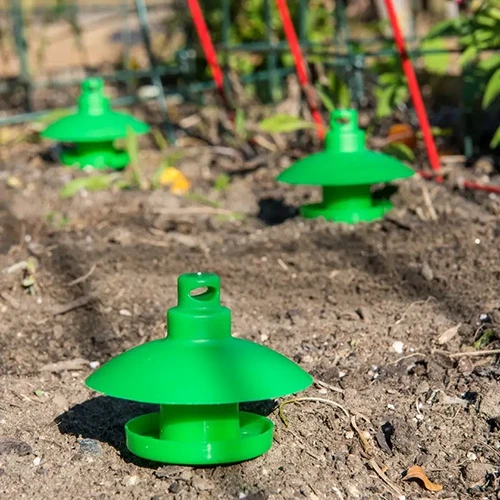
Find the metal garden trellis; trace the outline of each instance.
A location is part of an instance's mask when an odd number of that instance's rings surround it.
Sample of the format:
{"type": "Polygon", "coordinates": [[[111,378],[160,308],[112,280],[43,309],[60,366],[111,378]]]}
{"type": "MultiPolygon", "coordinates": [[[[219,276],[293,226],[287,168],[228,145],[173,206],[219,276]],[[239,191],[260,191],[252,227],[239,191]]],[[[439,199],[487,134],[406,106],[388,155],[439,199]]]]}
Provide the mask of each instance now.
{"type": "MultiPolygon", "coordinates": [[[[215,88],[227,104],[228,78],[224,78],[224,72],[219,63],[218,53],[223,57],[231,52],[264,53],[267,67],[265,71],[243,76],[243,83],[266,81],[270,87],[271,92],[284,76],[294,71],[287,67],[277,67],[277,55],[291,51],[294,57],[295,67],[319,134],[324,134],[324,124],[309,79],[308,71],[303,55],[322,55],[325,67],[345,70],[354,102],[358,104],[364,93],[364,74],[368,58],[398,54],[397,50],[384,50],[356,52],[352,50],[353,40],[349,34],[344,0],[337,0],[334,12],[335,32],[333,43],[321,44],[311,42],[307,37],[306,29],[308,0],[298,0],[299,11],[297,32],[290,17],[287,0],[275,0],[283,22],[288,42],[274,42],[271,18],[272,0],[264,0],[264,20],[266,27],[266,40],[242,44],[231,44],[229,33],[231,26],[230,0],[221,0],[222,21],[221,25],[222,43],[217,45],[213,43],[198,0],[187,0],[195,26],[199,34],[208,64],[214,77],[214,82],[189,81],[181,88],[163,88],[162,76],[170,74],[192,78],[190,59],[193,51],[187,48],[178,54],[177,64],[160,64],[151,47],[151,29],[145,0],[133,0],[144,46],[149,59],[148,70],[133,71],[127,69],[100,76],[107,80],[128,82],[137,77],[149,77],[156,88],[156,96],[165,127],[165,133],[171,142],[175,139],[172,126],[168,119],[165,96],[172,92],[191,95],[215,88]]],[[[41,85],[32,78],[29,70],[22,4],[15,0],[9,0],[13,36],[19,61],[20,74],[17,80],[25,89],[25,112],[17,115],[0,116],[0,126],[25,122],[43,115],[46,111],[33,111],[33,91],[41,85]]],[[[403,56],[407,67],[411,57],[441,53],[443,50],[407,50],[400,44],[404,41],[401,34],[395,33],[396,40],[399,44],[399,54],[403,56]]],[[[118,5],[123,21],[122,37],[128,41],[124,50],[126,54],[130,37],[127,31],[130,0],[121,0],[118,5]]],[[[429,129],[424,126],[424,135],[434,170],[438,164],[437,152],[433,153],[429,129]]],[[[131,104],[140,100],[135,94],[116,99],[113,104],[122,106],[131,104]]],[[[63,82],[55,80],[48,85],[60,86],[80,84],[81,80],[63,82]]],[[[75,2],[68,5],[74,17],[84,7],[75,2]]],[[[100,3],[88,8],[101,10],[117,8],[117,6],[100,3]]],[[[409,41],[416,41],[416,22],[413,18],[413,33],[409,41]]],[[[390,10],[391,0],[386,0],[390,17],[394,24],[394,13],[390,10]]],[[[372,40],[357,40],[367,45],[372,40]]],[[[159,0],[157,5],[165,5],[159,0]]]]}

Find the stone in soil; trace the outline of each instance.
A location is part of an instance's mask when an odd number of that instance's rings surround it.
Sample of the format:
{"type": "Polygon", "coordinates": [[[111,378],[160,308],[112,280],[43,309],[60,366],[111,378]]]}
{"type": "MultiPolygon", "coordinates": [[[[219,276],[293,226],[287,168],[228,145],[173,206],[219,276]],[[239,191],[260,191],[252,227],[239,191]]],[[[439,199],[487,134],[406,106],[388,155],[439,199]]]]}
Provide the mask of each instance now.
{"type": "Polygon", "coordinates": [[[102,456],[102,450],[99,443],[95,439],[84,438],[78,440],[79,447],[81,452],[85,454],[97,456],[102,456]]]}
{"type": "Polygon", "coordinates": [[[14,454],[20,456],[25,456],[31,454],[33,451],[30,445],[23,441],[17,439],[6,437],[0,437],[0,455],[5,454],[14,454]]]}

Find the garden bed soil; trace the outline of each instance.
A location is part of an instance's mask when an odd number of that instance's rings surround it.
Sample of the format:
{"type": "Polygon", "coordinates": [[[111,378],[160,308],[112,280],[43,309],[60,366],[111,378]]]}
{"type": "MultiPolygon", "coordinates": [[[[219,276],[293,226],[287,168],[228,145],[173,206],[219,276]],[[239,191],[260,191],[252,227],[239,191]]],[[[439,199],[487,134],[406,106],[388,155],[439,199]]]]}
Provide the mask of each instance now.
{"type": "MultiPolygon", "coordinates": [[[[459,192],[414,178],[400,184],[393,213],[383,222],[347,226],[295,217],[295,207],[318,196],[316,190],[278,185],[273,180],[284,164],[270,154],[261,167],[243,170],[238,159],[216,154],[208,148],[192,149],[180,165],[193,182],[192,190],[219,202],[219,208],[172,196],[167,190],[82,193],[69,200],[60,200],[58,190],[73,176],[75,171],[39,160],[39,146],[18,146],[6,153],[0,172],[0,271],[0,307],[0,496],[3,500],[34,499],[300,499],[470,499],[497,498],[500,449],[500,370],[494,355],[450,357],[450,353],[473,351],[473,343],[491,328],[489,349],[497,346],[497,329],[500,322],[499,278],[500,272],[498,201],[485,195],[459,192]],[[123,422],[147,410],[142,406],[97,395],[83,385],[92,368],[128,348],[164,336],[165,311],[176,303],[176,279],[181,272],[208,271],[221,275],[223,303],[232,309],[234,335],[264,344],[294,359],[320,381],[300,396],[323,399],[285,405],[281,419],[274,403],[257,405],[254,410],[269,413],[277,428],[272,451],[252,461],[224,467],[198,468],[161,465],[138,459],[125,449],[123,422]],[[422,466],[431,480],[444,486],[438,494],[426,491],[419,482],[402,481],[402,473],[415,464],[422,466]],[[224,171],[233,177],[227,192],[212,190],[213,180],[224,171]],[[18,264],[29,260],[37,266],[32,276],[18,264]],[[440,344],[438,339],[446,332],[449,339],[440,344]],[[245,218],[230,215],[246,211],[245,218]]],[[[140,158],[147,170],[158,164],[158,152],[143,151],[140,158]]]]}

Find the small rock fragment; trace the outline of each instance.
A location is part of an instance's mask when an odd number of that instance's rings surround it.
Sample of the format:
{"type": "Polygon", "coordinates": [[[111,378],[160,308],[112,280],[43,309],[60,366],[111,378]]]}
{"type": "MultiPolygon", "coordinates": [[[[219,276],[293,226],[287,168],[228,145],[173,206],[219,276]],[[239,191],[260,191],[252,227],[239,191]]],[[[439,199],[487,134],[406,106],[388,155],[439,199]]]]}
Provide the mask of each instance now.
{"type": "Polygon", "coordinates": [[[464,467],[463,472],[464,477],[467,482],[472,486],[480,485],[484,484],[486,480],[486,476],[489,474],[494,474],[495,468],[492,464],[475,462],[470,462],[464,467]]]}
{"type": "Polygon", "coordinates": [[[404,343],[400,341],[396,341],[392,344],[392,348],[396,353],[401,354],[403,353],[404,349],[404,343]]]}
{"type": "Polygon", "coordinates": [[[168,490],[170,493],[175,494],[179,492],[182,488],[181,484],[177,481],[173,481],[169,486],[168,490]]]}
{"type": "Polygon", "coordinates": [[[191,482],[192,486],[196,489],[200,491],[207,491],[211,490],[215,487],[214,483],[210,480],[199,476],[198,475],[194,475],[191,482]]]}
{"type": "Polygon", "coordinates": [[[132,240],[133,240],[131,232],[127,229],[122,227],[118,227],[113,229],[108,236],[108,240],[110,243],[114,243],[122,245],[127,245],[131,244],[132,240]]]}
{"type": "Polygon", "coordinates": [[[432,281],[433,277],[434,279],[434,274],[432,269],[428,263],[426,262],[424,262],[421,269],[421,275],[428,281],[432,281]]]}
{"type": "Polygon", "coordinates": [[[131,476],[127,476],[129,477],[125,478],[124,483],[125,486],[135,486],[138,482],[139,478],[137,476],[133,475],[131,476]]]}
{"type": "Polygon", "coordinates": [[[356,311],[356,312],[362,320],[367,321],[365,322],[370,322],[374,319],[373,318],[371,311],[367,307],[361,306],[356,311]]]}
{"type": "Polygon", "coordinates": [[[97,456],[102,456],[102,450],[99,443],[96,440],[88,438],[78,439],[79,448],[81,453],[97,456]]]}
{"type": "Polygon", "coordinates": [[[0,437],[0,454],[8,454],[13,453],[19,456],[23,456],[31,454],[33,450],[29,444],[25,442],[16,439],[5,437],[0,437]]]}
{"type": "Polygon", "coordinates": [[[482,398],[480,404],[480,412],[484,414],[488,419],[500,419],[500,393],[497,388],[491,388],[482,398]]]}

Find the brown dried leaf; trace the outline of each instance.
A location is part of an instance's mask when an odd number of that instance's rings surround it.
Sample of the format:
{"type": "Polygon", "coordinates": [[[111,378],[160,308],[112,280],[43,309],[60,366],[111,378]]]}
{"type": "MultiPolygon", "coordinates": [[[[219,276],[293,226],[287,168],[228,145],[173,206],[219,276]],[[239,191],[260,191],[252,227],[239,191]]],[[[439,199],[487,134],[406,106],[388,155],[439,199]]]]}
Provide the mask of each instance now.
{"type": "Polygon", "coordinates": [[[422,467],[417,465],[413,465],[415,466],[410,467],[407,472],[403,479],[404,480],[416,480],[420,481],[423,485],[425,489],[429,491],[436,492],[443,490],[443,485],[434,483],[428,479],[422,467]]]}
{"type": "Polygon", "coordinates": [[[456,336],[461,326],[461,323],[458,324],[450,328],[443,333],[438,337],[437,342],[439,345],[443,345],[450,341],[450,340],[456,336]]]}

